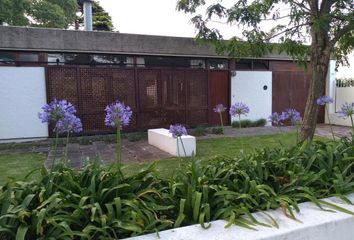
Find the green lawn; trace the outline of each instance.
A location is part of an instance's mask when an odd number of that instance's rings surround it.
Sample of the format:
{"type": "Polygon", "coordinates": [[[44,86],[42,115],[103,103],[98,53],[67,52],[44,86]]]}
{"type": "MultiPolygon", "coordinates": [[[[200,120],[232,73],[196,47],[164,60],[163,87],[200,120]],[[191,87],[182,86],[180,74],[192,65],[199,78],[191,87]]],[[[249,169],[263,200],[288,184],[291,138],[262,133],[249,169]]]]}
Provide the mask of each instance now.
{"type": "MultiPolygon", "coordinates": [[[[207,162],[209,158],[219,155],[229,156],[232,157],[240,154],[241,149],[243,148],[245,153],[259,147],[273,147],[282,145],[287,146],[294,146],[296,141],[296,136],[293,132],[289,134],[270,135],[236,138],[223,138],[204,140],[198,140],[197,145],[197,159],[207,162]]],[[[20,180],[32,170],[39,167],[43,164],[45,157],[43,154],[12,154],[8,155],[0,155],[0,185],[4,184],[9,177],[20,180]]],[[[191,161],[190,157],[182,160],[175,158],[171,158],[169,159],[163,159],[159,161],[156,161],[156,170],[161,176],[166,177],[171,176],[175,171],[179,164],[191,161]]],[[[127,174],[138,171],[147,167],[151,163],[133,163],[124,165],[124,170],[127,174]]]]}
{"type": "MultiPolygon", "coordinates": [[[[223,138],[203,140],[199,140],[197,143],[197,158],[206,163],[211,157],[218,156],[225,156],[232,157],[236,156],[241,153],[241,150],[243,147],[244,153],[250,152],[256,148],[264,147],[289,146],[294,146],[296,143],[296,133],[291,133],[287,134],[269,135],[235,138],[223,138]]],[[[159,175],[163,177],[167,177],[172,176],[178,166],[182,163],[186,163],[192,160],[190,158],[186,158],[182,160],[175,158],[168,159],[164,159],[156,162],[156,169],[159,175]]],[[[124,166],[124,171],[129,174],[138,170],[146,168],[151,163],[141,163],[137,164],[130,164],[124,166]]]]}
{"type": "Polygon", "coordinates": [[[34,169],[41,167],[43,163],[46,156],[42,154],[8,154],[4,155],[0,155],[0,185],[3,185],[9,178],[13,178],[17,180],[21,180],[25,176],[34,169]]]}

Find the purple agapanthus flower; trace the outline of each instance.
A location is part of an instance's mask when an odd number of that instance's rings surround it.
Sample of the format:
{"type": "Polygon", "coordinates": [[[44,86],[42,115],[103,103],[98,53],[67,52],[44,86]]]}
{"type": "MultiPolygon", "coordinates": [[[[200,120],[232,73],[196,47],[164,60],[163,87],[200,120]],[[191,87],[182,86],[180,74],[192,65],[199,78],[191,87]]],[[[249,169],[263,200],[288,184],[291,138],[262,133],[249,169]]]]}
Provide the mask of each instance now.
{"type": "Polygon", "coordinates": [[[294,125],[300,122],[301,122],[302,118],[301,119],[301,114],[299,112],[292,108],[288,108],[290,109],[286,109],[286,111],[282,113],[283,119],[286,120],[290,120],[290,122],[294,125]]]}
{"type": "Polygon", "coordinates": [[[105,122],[106,126],[113,127],[117,127],[118,125],[123,126],[128,126],[132,115],[132,111],[130,107],[129,106],[125,106],[124,103],[122,103],[118,101],[117,101],[109,105],[105,108],[106,113],[105,122]]]}
{"type": "Polygon", "coordinates": [[[42,121],[44,123],[48,123],[52,122],[56,123],[61,119],[68,115],[73,115],[77,112],[75,108],[71,103],[66,100],[59,100],[54,99],[53,101],[48,104],[45,104],[42,108],[43,112],[39,113],[38,112],[38,116],[42,121]]]}
{"type": "Polygon", "coordinates": [[[213,110],[215,113],[221,113],[225,112],[227,108],[223,106],[225,105],[222,104],[217,104],[213,110]]]}
{"type": "Polygon", "coordinates": [[[322,96],[320,97],[316,100],[317,104],[322,106],[327,104],[332,103],[334,102],[332,98],[328,96],[322,96]]]}
{"type": "Polygon", "coordinates": [[[338,116],[343,118],[352,117],[354,114],[354,102],[350,103],[346,103],[348,102],[344,103],[341,107],[340,111],[337,112],[338,116]]]}
{"type": "Polygon", "coordinates": [[[188,133],[186,129],[183,125],[179,124],[173,124],[175,125],[170,125],[170,127],[169,131],[172,135],[174,139],[175,138],[180,137],[184,135],[188,135],[188,133]]]}
{"type": "Polygon", "coordinates": [[[229,112],[231,116],[235,116],[248,115],[246,114],[250,112],[249,107],[245,104],[241,102],[240,102],[233,104],[230,108],[229,112]]]}
{"type": "Polygon", "coordinates": [[[58,121],[56,125],[59,132],[60,133],[78,133],[82,131],[83,129],[81,121],[79,118],[72,114],[68,115],[58,121]]]}
{"type": "Polygon", "coordinates": [[[280,114],[276,112],[273,113],[268,117],[268,121],[272,123],[272,125],[276,125],[278,126],[282,125],[284,120],[285,120],[285,115],[282,113],[280,114]]]}

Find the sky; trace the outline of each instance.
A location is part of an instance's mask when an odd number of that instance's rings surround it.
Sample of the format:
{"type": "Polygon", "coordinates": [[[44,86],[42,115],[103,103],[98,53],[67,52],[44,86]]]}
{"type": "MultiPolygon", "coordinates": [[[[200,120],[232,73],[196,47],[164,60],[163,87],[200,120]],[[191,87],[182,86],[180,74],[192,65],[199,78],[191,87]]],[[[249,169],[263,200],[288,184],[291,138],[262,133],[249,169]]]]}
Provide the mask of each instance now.
{"type": "MultiPolygon", "coordinates": [[[[99,0],[102,6],[111,16],[116,30],[122,33],[129,33],[153,35],[159,35],[183,37],[195,37],[195,31],[194,27],[190,22],[191,15],[176,11],[176,4],[177,0],[99,0]]],[[[349,57],[350,67],[340,67],[337,73],[337,77],[354,77],[354,53],[351,53],[349,57]]],[[[220,29],[225,39],[232,37],[237,30],[237,26],[231,26],[221,23],[213,23],[213,27],[220,29]]],[[[233,0],[225,0],[223,2],[229,3],[233,0]]]]}

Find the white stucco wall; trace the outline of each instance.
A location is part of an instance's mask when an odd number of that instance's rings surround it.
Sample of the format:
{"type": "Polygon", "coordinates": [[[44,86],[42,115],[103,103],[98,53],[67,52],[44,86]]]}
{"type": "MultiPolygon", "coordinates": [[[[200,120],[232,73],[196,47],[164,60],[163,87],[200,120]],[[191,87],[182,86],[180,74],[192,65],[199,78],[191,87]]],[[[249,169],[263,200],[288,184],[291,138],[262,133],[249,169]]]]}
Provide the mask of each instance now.
{"type": "Polygon", "coordinates": [[[47,125],[42,123],[38,118],[38,113],[46,102],[45,70],[41,67],[0,67],[0,140],[46,137],[48,137],[48,129],[47,125]]]}
{"type": "MultiPolygon", "coordinates": [[[[341,105],[346,102],[353,102],[354,100],[354,88],[337,88],[336,85],[336,73],[335,69],[336,61],[331,59],[327,76],[326,91],[326,95],[332,97],[334,100],[334,104],[329,104],[328,106],[328,110],[331,124],[347,126],[351,126],[351,123],[349,118],[345,119],[338,117],[336,111],[338,111],[339,110],[341,105]]],[[[325,122],[329,124],[328,116],[326,112],[325,118],[325,122]]]]}
{"type": "MultiPolygon", "coordinates": [[[[272,107],[272,72],[268,71],[236,71],[236,75],[231,77],[231,104],[238,102],[242,102],[248,105],[250,109],[250,113],[245,117],[242,118],[245,119],[256,120],[262,118],[267,119],[271,115],[272,107]],[[263,89],[264,86],[268,86],[266,90],[263,89]]],[[[235,118],[232,118],[232,121],[239,120],[235,118]]]]}

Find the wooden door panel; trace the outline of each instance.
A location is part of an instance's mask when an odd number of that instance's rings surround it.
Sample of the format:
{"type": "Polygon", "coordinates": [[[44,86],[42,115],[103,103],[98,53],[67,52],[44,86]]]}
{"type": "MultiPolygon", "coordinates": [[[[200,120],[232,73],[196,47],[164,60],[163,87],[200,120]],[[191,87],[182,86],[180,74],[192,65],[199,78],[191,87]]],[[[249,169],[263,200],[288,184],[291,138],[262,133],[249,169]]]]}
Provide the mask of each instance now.
{"type": "Polygon", "coordinates": [[[214,125],[220,125],[220,118],[218,114],[213,112],[213,108],[218,104],[222,104],[227,107],[227,111],[223,114],[223,118],[224,124],[229,124],[230,118],[228,112],[230,101],[230,86],[229,71],[210,71],[209,74],[210,101],[209,106],[209,124],[214,125]]]}
{"type": "Polygon", "coordinates": [[[283,72],[273,72],[272,77],[273,75],[272,82],[272,112],[281,112],[290,107],[291,103],[290,102],[290,98],[291,94],[289,91],[290,87],[289,72],[285,72],[281,71],[283,72]]]}
{"type": "MultiPolygon", "coordinates": [[[[272,112],[281,112],[288,108],[293,108],[300,112],[302,117],[305,110],[307,98],[309,93],[309,88],[311,77],[308,73],[301,71],[273,71],[273,85],[272,108],[272,112]]],[[[320,107],[318,118],[318,123],[324,123],[324,112],[323,107],[320,107]]]]}

